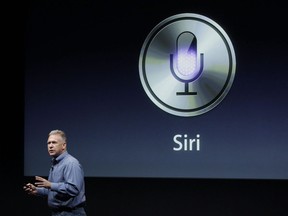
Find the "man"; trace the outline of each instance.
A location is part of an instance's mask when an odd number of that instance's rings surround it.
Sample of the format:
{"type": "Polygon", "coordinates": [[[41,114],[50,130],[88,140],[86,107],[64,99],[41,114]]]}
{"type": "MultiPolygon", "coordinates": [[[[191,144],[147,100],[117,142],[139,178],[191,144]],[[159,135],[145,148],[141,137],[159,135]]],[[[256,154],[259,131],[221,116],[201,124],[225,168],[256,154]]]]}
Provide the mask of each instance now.
{"type": "Polygon", "coordinates": [[[49,133],[47,142],[48,150],[49,155],[52,157],[52,166],[49,173],[48,180],[39,176],[35,176],[36,183],[27,183],[24,187],[24,189],[28,194],[40,196],[46,196],[48,199],[48,205],[52,212],[52,216],[58,216],[56,215],[67,216],[86,216],[86,213],[84,207],[86,200],[85,192],[84,173],[81,165],[77,159],[68,153],[67,148],[67,142],[66,136],[64,132],[60,130],[53,130],[49,133]]]}

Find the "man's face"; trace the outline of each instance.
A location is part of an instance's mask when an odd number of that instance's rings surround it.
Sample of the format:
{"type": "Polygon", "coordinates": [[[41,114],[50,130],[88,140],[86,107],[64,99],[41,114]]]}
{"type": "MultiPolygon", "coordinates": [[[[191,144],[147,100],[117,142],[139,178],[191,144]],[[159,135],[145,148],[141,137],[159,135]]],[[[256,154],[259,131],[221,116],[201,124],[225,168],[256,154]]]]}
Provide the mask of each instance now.
{"type": "Polygon", "coordinates": [[[47,142],[48,152],[50,156],[55,157],[56,157],[63,153],[66,149],[66,144],[63,139],[62,139],[60,135],[54,134],[56,135],[50,135],[48,138],[47,142]]]}

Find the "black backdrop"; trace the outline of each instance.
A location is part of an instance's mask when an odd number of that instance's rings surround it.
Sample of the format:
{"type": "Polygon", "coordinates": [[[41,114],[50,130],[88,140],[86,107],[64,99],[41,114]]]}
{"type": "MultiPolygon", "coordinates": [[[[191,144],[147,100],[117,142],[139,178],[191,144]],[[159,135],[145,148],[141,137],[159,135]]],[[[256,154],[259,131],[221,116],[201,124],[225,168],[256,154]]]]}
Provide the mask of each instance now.
{"type": "MultiPolygon", "coordinates": [[[[166,178],[162,179],[154,178],[93,178],[87,177],[86,181],[87,197],[88,201],[87,206],[88,215],[194,215],[287,215],[287,180],[271,180],[211,179],[172,179],[166,178]]],[[[12,155],[17,158],[11,166],[4,170],[5,175],[3,182],[13,183],[10,188],[5,188],[6,194],[12,192],[12,199],[7,196],[0,198],[4,200],[10,200],[7,206],[10,212],[19,212],[18,205],[23,209],[23,214],[32,215],[49,215],[45,200],[25,195],[21,189],[23,184],[28,181],[33,181],[33,177],[23,176],[24,162],[23,153],[24,149],[22,144],[24,139],[23,127],[24,123],[24,114],[22,109],[15,114],[15,122],[20,125],[16,139],[18,151],[12,155]],[[16,178],[11,179],[16,173],[16,178]]],[[[248,13],[252,13],[250,6],[254,7],[258,4],[264,6],[261,2],[254,1],[248,5],[242,4],[229,5],[232,9],[226,13],[234,13],[236,9],[242,11],[237,19],[246,19],[240,15],[245,14],[245,11],[248,7],[248,13]]],[[[16,106],[20,108],[24,107],[24,96],[20,91],[15,94],[17,99],[16,106]]],[[[18,87],[24,89],[24,76],[21,74],[14,82],[18,87]]],[[[25,55],[20,58],[20,70],[25,70],[25,55]]],[[[273,6],[274,4],[270,7],[281,10],[277,16],[284,17],[280,6],[273,6]]],[[[156,4],[153,6],[155,10],[159,10],[163,7],[156,4]]],[[[26,11],[29,11],[29,5],[25,5],[26,11]]],[[[210,8],[218,5],[210,3],[210,8]]],[[[26,14],[23,9],[23,17],[25,20],[26,14]]],[[[242,37],[243,35],[235,35],[235,37],[242,37]]],[[[22,25],[21,24],[20,29],[25,30],[22,25]]],[[[270,25],[275,23],[267,21],[270,25]]],[[[270,5],[265,5],[266,10],[270,5]]],[[[245,24],[241,27],[245,30],[245,24]]],[[[284,34],[278,37],[284,38],[284,34]]],[[[20,43],[20,49],[24,45],[20,43]]],[[[227,4],[222,3],[223,7],[227,4]]],[[[193,6],[197,7],[197,3],[193,6]]],[[[19,71],[19,64],[17,68],[19,71]]]]}
{"type": "MultiPolygon", "coordinates": [[[[248,4],[235,2],[231,8],[222,3],[195,1],[184,1],[175,5],[145,2],[126,4],[103,3],[99,5],[93,1],[78,2],[36,1],[31,4],[26,17],[24,42],[25,48],[25,128],[24,153],[25,175],[46,175],[46,170],[50,166],[45,146],[46,133],[53,128],[61,128],[69,135],[69,151],[81,161],[87,177],[122,177],[215,178],[288,179],[287,166],[288,161],[287,154],[286,135],[288,102],[285,100],[287,88],[286,60],[287,56],[287,38],[283,30],[285,16],[280,5],[253,1],[248,4]],[[139,67],[140,50],[148,34],[156,24],[168,17],[180,13],[194,13],[209,17],[222,26],[232,41],[236,55],[236,70],[235,79],[229,92],[220,104],[212,110],[199,116],[187,117],[174,116],[161,110],[149,100],[140,82],[139,67]],[[184,136],[185,133],[190,140],[199,135],[200,151],[176,151],[172,148],[177,146],[173,139],[174,135],[184,136]]],[[[198,33],[198,52],[204,52],[204,73],[197,81],[189,86],[205,89],[201,94],[189,96],[175,96],[175,91],[182,91],[184,85],[172,76],[169,65],[169,54],[174,51],[175,43],[173,38],[167,47],[167,39],[160,38],[159,42],[164,49],[152,45],[148,52],[154,54],[147,57],[147,75],[150,67],[154,67],[158,78],[165,70],[165,86],[162,79],[156,84],[150,84],[155,94],[165,102],[165,97],[185,104],[188,99],[200,104],[207,98],[211,98],[211,92],[219,92],[218,81],[223,77],[218,75],[217,69],[226,67],[224,61],[210,67],[211,59],[217,62],[226,56],[218,37],[206,28],[198,33]],[[206,71],[214,70],[211,76],[207,76],[206,71]],[[201,40],[203,33],[205,39],[201,40]]],[[[156,83],[149,74],[146,78],[156,83]]]]}

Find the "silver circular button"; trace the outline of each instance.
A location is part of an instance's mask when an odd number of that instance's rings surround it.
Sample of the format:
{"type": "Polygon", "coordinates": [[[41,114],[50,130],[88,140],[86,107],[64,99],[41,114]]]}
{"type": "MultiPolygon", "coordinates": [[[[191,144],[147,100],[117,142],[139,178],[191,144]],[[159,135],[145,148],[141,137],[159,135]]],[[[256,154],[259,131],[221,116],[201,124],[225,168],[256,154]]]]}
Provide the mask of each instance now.
{"type": "Polygon", "coordinates": [[[163,110],[174,115],[186,117],[199,115],[209,111],[218,105],[227,94],[232,85],[234,79],[236,68],[236,59],[233,46],[226,32],[214,21],[202,15],[190,13],[185,13],[172,16],[164,20],[154,27],[145,40],[140,53],[139,64],[139,71],[141,82],[146,93],[153,103],[163,110]]]}

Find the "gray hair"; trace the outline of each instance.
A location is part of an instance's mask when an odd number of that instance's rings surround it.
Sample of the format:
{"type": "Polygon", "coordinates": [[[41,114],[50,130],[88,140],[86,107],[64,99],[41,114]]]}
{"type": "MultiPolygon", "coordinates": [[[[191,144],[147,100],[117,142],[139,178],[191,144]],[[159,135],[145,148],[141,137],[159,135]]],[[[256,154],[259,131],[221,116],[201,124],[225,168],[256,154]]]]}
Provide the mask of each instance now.
{"type": "Polygon", "coordinates": [[[56,134],[60,135],[65,143],[66,143],[67,138],[65,132],[61,130],[55,129],[57,130],[53,130],[49,132],[48,137],[51,135],[55,135],[56,134]]]}

